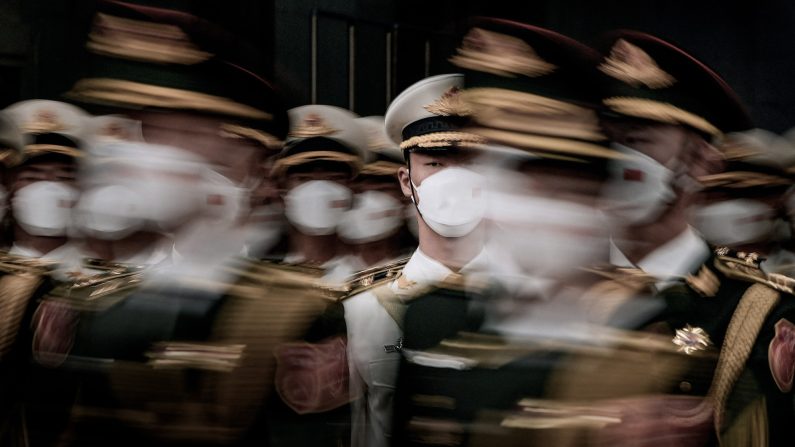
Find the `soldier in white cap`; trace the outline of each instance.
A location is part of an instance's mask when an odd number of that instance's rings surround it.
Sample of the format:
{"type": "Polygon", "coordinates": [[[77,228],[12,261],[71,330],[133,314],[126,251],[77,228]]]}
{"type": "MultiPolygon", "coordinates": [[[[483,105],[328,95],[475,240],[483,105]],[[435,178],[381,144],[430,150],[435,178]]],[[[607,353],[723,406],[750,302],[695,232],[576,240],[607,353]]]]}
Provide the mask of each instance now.
{"type": "Polygon", "coordinates": [[[356,266],[345,264],[345,254],[337,238],[337,228],[345,212],[351,208],[352,196],[351,183],[361,169],[363,163],[362,154],[366,141],[364,133],[356,121],[357,116],[351,112],[338,107],[323,105],[307,105],[289,110],[290,129],[284,149],[274,163],[271,173],[281,185],[286,217],[289,227],[289,250],[284,261],[291,264],[303,264],[321,268],[326,272],[326,278],[331,282],[342,281],[357,270],[356,266]]]}
{"type": "Polygon", "coordinates": [[[387,110],[385,121],[388,135],[406,153],[406,164],[398,173],[403,194],[413,202],[418,211],[419,247],[405,264],[399,263],[362,275],[357,285],[365,285],[365,289],[355,290],[344,303],[348,335],[348,351],[352,396],[363,396],[354,403],[352,441],[354,446],[387,446],[391,436],[392,401],[400,354],[402,330],[401,307],[393,305],[396,299],[404,301],[425,287],[484,268],[488,258],[483,250],[483,229],[482,220],[485,204],[482,194],[483,177],[471,168],[479,146],[483,139],[460,130],[464,118],[458,94],[463,84],[463,75],[448,74],[431,77],[412,85],[396,98],[387,110]]]}
{"type": "Polygon", "coordinates": [[[79,108],[62,102],[43,100],[29,100],[14,104],[5,111],[23,133],[25,141],[22,161],[15,169],[10,185],[10,201],[13,220],[13,243],[8,253],[34,258],[44,258],[55,261],[63,262],[78,256],[76,246],[69,242],[68,231],[71,223],[73,207],[78,198],[78,191],[75,186],[76,159],[84,154],[81,146],[88,114],[79,108]]]}
{"type": "Polygon", "coordinates": [[[405,212],[407,205],[413,207],[408,199],[403,196],[398,180],[398,171],[404,162],[403,155],[397,144],[390,140],[385,130],[383,117],[373,116],[357,119],[367,135],[367,157],[365,165],[353,185],[354,194],[353,206],[343,217],[338,229],[339,238],[350,247],[354,265],[360,265],[361,269],[371,268],[393,262],[407,255],[407,249],[413,245],[413,239],[407,234],[405,212]]]}

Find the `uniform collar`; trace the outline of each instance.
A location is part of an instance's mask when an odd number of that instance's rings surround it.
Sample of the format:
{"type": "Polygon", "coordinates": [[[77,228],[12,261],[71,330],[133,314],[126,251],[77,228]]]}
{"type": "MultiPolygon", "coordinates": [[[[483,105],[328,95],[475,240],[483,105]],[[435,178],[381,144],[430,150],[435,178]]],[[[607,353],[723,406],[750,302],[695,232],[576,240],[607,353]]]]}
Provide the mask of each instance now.
{"type": "Polygon", "coordinates": [[[489,265],[487,252],[483,249],[458,272],[455,272],[436,260],[427,255],[418,248],[407,263],[402,272],[402,276],[411,282],[423,285],[427,285],[441,282],[452,275],[473,273],[486,271],[489,265]]]}
{"type": "Polygon", "coordinates": [[[682,233],[656,249],[640,260],[637,264],[633,265],[612,241],[610,245],[610,263],[620,267],[636,267],[648,274],[662,280],[656,285],[660,288],[691,273],[709,257],[710,253],[709,245],[696,233],[692,227],[688,226],[682,233]]]}

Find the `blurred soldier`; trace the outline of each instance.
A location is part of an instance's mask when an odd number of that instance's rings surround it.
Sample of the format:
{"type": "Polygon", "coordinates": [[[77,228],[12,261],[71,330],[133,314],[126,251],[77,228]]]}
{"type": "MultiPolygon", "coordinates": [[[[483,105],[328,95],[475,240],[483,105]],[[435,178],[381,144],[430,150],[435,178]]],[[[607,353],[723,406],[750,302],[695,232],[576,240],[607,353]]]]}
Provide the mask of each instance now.
{"type": "Polygon", "coordinates": [[[480,138],[459,130],[462,123],[460,103],[458,96],[463,80],[461,75],[450,74],[431,77],[410,86],[393,101],[386,113],[386,129],[392,141],[404,150],[406,163],[398,173],[403,194],[412,200],[418,211],[419,246],[408,262],[384,267],[378,273],[370,272],[361,277],[367,287],[344,301],[346,322],[348,329],[348,355],[351,374],[351,395],[363,397],[353,403],[353,446],[383,446],[388,444],[391,436],[392,399],[400,356],[402,308],[395,302],[406,300],[423,288],[455,276],[486,269],[487,257],[483,249],[484,177],[471,169],[477,152],[469,149],[481,142],[480,138]],[[383,281],[376,282],[373,275],[383,281]]]}
{"type": "Polygon", "coordinates": [[[85,129],[89,115],[79,108],[62,102],[43,100],[30,100],[14,104],[5,110],[24,134],[25,142],[22,161],[14,170],[9,190],[10,194],[11,213],[13,220],[13,243],[8,253],[33,258],[43,258],[64,264],[76,263],[80,257],[78,246],[74,241],[70,242],[68,232],[72,222],[72,211],[79,194],[75,184],[76,159],[84,153],[82,148],[85,129]]]}
{"type": "MultiPolygon", "coordinates": [[[[47,263],[30,258],[2,253],[0,265],[0,290],[3,294],[3,298],[0,302],[0,429],[0,445],[11,446],[25,446],[24,413],[21,405],[22,389],[20,385],[24,379],[24,369],[19,366],[27,361],[25,344],[27,339],[19,333],[29,304],[49,288],[47,263]]],[[[8,219],[8,195],[6,186],[11,170],[23,157],[23,139],[20,131],[11,119],[2,111],[0,118],[0,167],[3,187],[0,191],[3,226],[3,233],[7,231],[5,223],[8,219]]]]}
{"type": "Polygon", "coordinates": [[[121,116],[107,115],[92,118],[89,124],[91,131],[88,137],[88,156],[81,160],[78,175],[78,183],[81,193],[74,211],[74,227],[83,239],[83,251],[92,258],[96,258],[94,268],[103,263],[151,266],[171,262],[174,241],[164,233],[173,230],[161,219],[151,214],[142,190],[146,186],[153,186],[162,194],[162,179],[157,178],[156,173],[168,169],[166,158],[155,152],[156,149],[143,143],[139,122],[121,116]]]}
{"type": "Polygon", "coordinates": [[[577,346],[570,353],[590,353],[593,333],[584,329],[580,297],[589,282],[580,268],[607,260],[607,228],[597,209],[600,188],[607,177],[607,162],[618,154],[605,145],[595,110],[598,99],[589,67],[599,56],[594,50],[553,31],[505,20],[480,19],[465,37],[452,62],[463,69],[467,85],[461,96],[470,121],[466,130],[484,138],[491,157],[482,162],[489,166],[487,244],[493,261],[482,282],[489,286],[444,284],[413,299],[406,305],[401,350],[403,357],[395,400],[397,445],[564,445],[565,437],[555,437],[567,423],[572,431],[583,426],[535,400],[549,396],[555,368],[565,371],[566,346],[577,346]],[[548,417],[534,420],[533,401],[548,417]]]}
{"type": "MultiPolygon", "coordinates": [[[[606,89],[604,103],[615,115],[604,120],[605,128],[621,150],[635,157],[617,166],[613,196],[617,199],[616,213],[635,223],[624,230],[634,242],[623,249],[624,254],[643,268],[650,255],[672,244],[659,259],[663,269],[649,267],[649,273],[662,276],[687,275],[686,285],[670,288],[660,295],[667,305],[654,330],[670,335],[677,349],[695,359],[718,355],[714,369],[688,368],[681,373],[672,391],[684,396],[704,396],[703,404],[691,408],[692,428],[705,421],[713,427],[707,439],[710,445],[789,445],[795,437],[792,375],[795,365],[793,338],[795,315],[792,279],[776,274],[767,274],[760,268],[758,254],[716,249],[700,267],[694,263],[703,251],[691,235],[683,216],[695,189],[692,179],[716,172],[708,168],[709,139],[750,127],[748,118],[732,90],[713,72],[681,50],[660,39],[639,32],[621,31],[609,35],[607,56],[598,68],[614,80],[606,89]]],[[[660,427],[659,423],[645,426],[648,431],[660,427]]],[[[619,249],[624,242],[614,239],[619,249]]]]}
{"type": "Polygon", "coordinates": [[[738,251],[758,253],[765,260],[760,263],[765,272],[783,273],[791,275],[795,272],[795,255],[785,247],[791,237],[790,190],[795,180],[787,170],[795,161],[795,148],[784,139],[773,133],[758,128],[748,132],[728,134],[719,147],[726,164],[722,172],[700,177],[699,182],[704,186],[699,203],[694,210],[692,220],[694,226],[712,246],[726,246],[738,251]]]}
{"type": "Polygon", "coordinates": [[[326,279],[332,283],[341,283],[351,274],[360,269],[360,265],[351,265],[337,237],[337,229],[345,212],[351,208],[352,197],[351,184],[361,169],[366,138],[353,113],[337,107],[321,105],[307,105],[290,110],[290,129],[284,150],[274,162],[272,173],[281,184],[286,217],[290,227],[289,251],[284,261],[291,264],[300,264],[318,267],[324,270],[326,279]]]}
{"type": "Polygon", "coordinates": [[[261,445],[267,442],[269,428],[262,423],[264,405],[274,394],[277,349],[302,338],[328,305],[328,296],[317,286],[315,275],[292,268],[237,258],[246,244],[240,226],[246,220],[250,193],[259,183],[261,162],[280,148],[287,129],[287,114],[268,82],[250,72],[200,43],[220,32],[211,25],[186,11],[152,7],[149,2],[101,2],[88,45],[93,54],[86,77],[76,83],[69,95],[106,112],[116,112],[140,122],[142,142],[111,143],[105,147],[108,155],[142,159],[121,163],[118,181],[144,199],[142,217],[174,234],[177,252],[172,266],[144,272],[134,268],[112,269],[102,275],[61,284],[36,306],[31,322],[34,357],[39,376],[32,380],[28,422],[34,445],[44,445],[60,436],[60,445],[261,445]],[[75,402],[67,418],[59,417],[47,389],[69,389],[75,402]]]}
{"type": "Polygon", "coordinates": [[[688,223],[688,212],[698,190],[697,177],[714,172],[719,154],[710,142],[727,132],[745,130],[751,126],[747,113],[734,92],[719,76],[700,62],[680,49],[660,39],[641,33],[620,31],[605,36],[604,57],[596,68],[604,75],[603,102],[608,111],[603,114],[601,124],[613,144],[625,157],[611,165],[611,179],[604,191],[608,217],[614,222],[610,263],[624,267],[635,266],[657,278],[662,286],[693,272],[709,255],[708,246],[688,223]]]}
{"type": "Polygon", "coordinates": [[[408,237],[405,228],[405,209],[407,200],[402,194],[397,177],[398,170],[403,164],[402,153],[398,146],[390,140],[386,134],[383,117],[366,117],[356,120],[364,129],[367,136],[368,159],[361,172],[354,182],[353,188],[355,192],[352,208],[345,213],[337,229],[341,240],[351,247],[352,265],[360,265],[362,269],[392,262],[406,254],[408,237]]]}

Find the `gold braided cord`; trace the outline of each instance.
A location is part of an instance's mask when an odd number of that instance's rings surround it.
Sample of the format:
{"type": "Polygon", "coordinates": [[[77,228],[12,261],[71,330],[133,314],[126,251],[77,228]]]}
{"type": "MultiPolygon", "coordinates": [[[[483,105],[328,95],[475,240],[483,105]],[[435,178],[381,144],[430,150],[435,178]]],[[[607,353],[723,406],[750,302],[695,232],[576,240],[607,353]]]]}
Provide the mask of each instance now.
{"type": "Polygon", "coordinates": [[[737,188],[748,188],[762,186],[787,185],[792,185],[794,180],[780,176],[762,173],[745,171],[732,171],[698,177],[698,181],[705,187],[710,188],[714,187],[737,188]]]}
{"type": "Polygon", "coordinates": [[[606,147],[592,143],[560,138],[526,134],[502,130],[477,127],[479,128],[469,128],[468,130],[484,137],[489,140],[510,146],[520,148],[525,148],[529,151],[535,153],[534,148],[541,152],[556,152],[574,156],[580,156],[615,159],[624,157],[619,153],[606,147]]]}
{"type": "Polygon", "coordinates": [[[206,112],[211,112],[251,119],[272,120],[273,116],[269,113],[234,101],[226,98],[192,91],[152,85],[123,80],[107,78],[89,78],[78,81],[73,88],[67,95],[73,99],[91,102],[97,101],[117,104],[148,107],[160,107],[170,109],[190,109],[206,112]]]}
{"type": "Polygon", "coordinates": [[[400,144],[400,148],[404,150],[411,148],[445,148],[453,146],[458,147],[477,147],[477,145],[482,145],[486,143],[485,139],[477,135],[469,133],[452,131],[454,132],[438,132],[412,137],[404,141],[400,144]]]}
{"type": "Polygon", "coordinates": [[[565,102],[533,94],[497,88],[475,88],[464,91],[462,100],[473,110],[473,120],[477,123],[489,127],[550,136],[556,136],[593,141],[598,141],[606,139],[600,129],[597,114],[592,110],[565,102]]]}
{"type": "Polygon", "coordinates": [[[20,330],[20,324],[30,299],[41,282],[41,276],[30,274],[8,274],[0,278],[0,361],[10,351],[20,330]]]}
{"type": "Polygon", "coordinates": [[[397,163],[386,161],[380,160],[375,162],[364,165],[364,166],[359,174],[366,175],[375,175],[392,176],[396,176],[398,170],[402,165],[397,163]]]}
{"type": "Polygon", "coordinates": [[[714,405],[714,421],[716,432],[720,437],[724,417],[726,401],[731,391],[743,370],[761,328],[768,314],[779,301],[779,292],[762,284],[754,284],[745,292],[733,314],[726,333],[710,389],[707,395],[714,405]]]}
{"type": "Polygon", "coordinates": [[[48,153],[60,154],[75,157],[81,157],[85,154],[77,148],[66,146],[47,144],[32,144],[24,147],[23,153],[24,157],[28,158],[48,153]]]}
{"type": "Polygon", "coordinates": [[[283,142],[274,136],[266,132],[260,130],[234,124],[226,123],[222,123],[220,127],[220,136],[227,138],[244,138],[256,141],[268,149],[275,150],[281,149],[283,142]]]}
{"type": "Polygon", "coordinates": [[[280,176],[290,167],[301,165],[314,161],[336,161],[346,163],[353,168],[354,174],[358,174],[362,167],[362,160],[356,155],[333,151],[312,151],[308,152],[299,153],[282,158],[276,160],[272,168],[271,175],[280,176]]]}
{"type": "Polygon", "coordinates": [[[670,104],[648,99],[627,97],[612,97],[604,100],[604,104],[616,112],[626,115],[641,118],[672,124],[685,124],[704,132],[713,136],[719,136],[723,133],[707,120],[704,118],[670,104]]]}

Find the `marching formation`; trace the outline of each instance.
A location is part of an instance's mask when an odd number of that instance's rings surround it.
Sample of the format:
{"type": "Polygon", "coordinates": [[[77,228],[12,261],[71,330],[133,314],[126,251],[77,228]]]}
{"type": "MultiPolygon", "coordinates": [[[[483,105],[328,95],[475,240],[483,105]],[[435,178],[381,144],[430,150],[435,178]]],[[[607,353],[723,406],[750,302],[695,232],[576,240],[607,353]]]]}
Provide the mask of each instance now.
{"type": "Polygon", "coordinates": [[[91,55],[85,75],[59,101],[31,98],[0,111],[2,229],[0,263],[0,444],[4,446],[535,446],[790,446],[795,437],[795,221],[795,137],[756,129],[740,98],[717,73],[679,47],[648,34],[624,29],[596,37],[591,46],[544,28],[497,18],[476,18],[449,59],[458,72],[426,77],[399,93],[382,115],[363,117],[337,106],[314,104],[287,109],[281,93],[220,44],[228,33],[187,12],[131,1],[102,0],[85,44],[91,55]]]}

